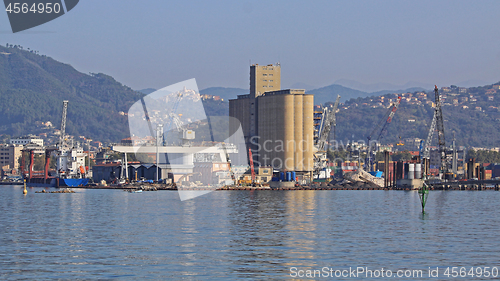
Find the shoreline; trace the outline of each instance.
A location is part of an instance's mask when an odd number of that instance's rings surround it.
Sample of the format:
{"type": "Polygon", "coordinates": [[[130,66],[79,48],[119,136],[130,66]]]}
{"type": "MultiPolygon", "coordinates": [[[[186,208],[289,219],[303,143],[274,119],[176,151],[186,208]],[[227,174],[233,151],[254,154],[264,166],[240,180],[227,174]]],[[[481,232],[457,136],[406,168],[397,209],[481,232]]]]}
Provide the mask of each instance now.
{"type": "MultiPolygon", "coordinates": [[[[216,188],[198,188],[194,187],[188,188],[183,188],[180,190],[199,191],[205,190],[224,191],[257,190],[282,191],[288,190],[383,190],[387,191],[391,190],[408,191],[417,190],[404,187],[379,187],[372,184],[366,184],[359,182],[351,184],[328,184],[322,183],[297,186],[292,187],[272,188],[268,186],[259,187],[245,186],[227,186],[216,188]]],[[[95,185],[89,186],[67,187],[49,187],[31,186],[27,183],[27,188],[33,188],[35,187],[60,189],[67,188],[96,189],[113,189],[126,191],[131,190],[158,191],[163,190],[178,191],[177,187],[171,185],[159,184],[123,185],[109,186],[95,185]]],[[[497,185],[485,186],[474,184],[464,185],[450,184],[448,185],[438,184],[429,186],[429,190],[450,190],[473,191],[491,190],[495,191],[499,191],[499,187],[497,185]]],[[[5,185],[22,186],[24,183],[10,183],[2,182],[0,185],[5,185]]]]}

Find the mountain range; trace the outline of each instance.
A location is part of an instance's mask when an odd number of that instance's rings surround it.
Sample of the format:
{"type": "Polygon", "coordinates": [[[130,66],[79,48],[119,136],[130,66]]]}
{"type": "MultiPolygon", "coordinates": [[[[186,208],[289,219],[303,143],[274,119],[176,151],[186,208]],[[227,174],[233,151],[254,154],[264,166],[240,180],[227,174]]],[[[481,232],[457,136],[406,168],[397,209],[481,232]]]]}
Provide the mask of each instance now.
{"type": "MultiPolygon", "coordinates": [[[[36,124],[49,121],[58,129],[61,121],[62,101],[69,100],[69,104],[66,129],[69,134],[77,136],[81,135],[105,142],[117,142],[121,139],[129,136],[128,121],[125,114],[133,103],[155,90],[151,88],[135,91],[103,73],[93,73],[85,74],[77,71],[70,65],[62,63],[36,52],[0,46],[0,125],[0,135],[20,137],[29,133],[38,134],[45,131],[36,124]]],[[[343,104],[352,105],[338,113],[337,138],[344,141],[356,139],[364,139],[388,108],[373,106],[377,101],[376,96],[394,97],[394,92],[421,92],[428,86],[398,90],[383,90],[375,92],[361,91],[337,84],[306,91],[315,95],[315,104],[333,102],[337,95],[341,95],[343,104]]],[[[480,97],[476,102],[468,103],[469,109],[459,106],[448,106],[444,109],[445,125],[453,130],[462,141],[458,145],[483,146],[499,146],[500,132],[497,125],[499,120],[500,98],[495,96],[492,102],[486,93],[495,87],[490,85],[467,89],[467,93],[462,94],[455,88],[457,95],[455,99],[464,99],[472,95],[480,97]]],[[[432,116],[432,107],[402,104],[387,132],[385,139],[391,142],[397,141],[398,137],[407,138],[416,137],[425,139],[432,116]]],[[[199,91],[201,95],[220,96],[221,100],[207,98],[203,102],[208,116],[228,116],[228,100],[249,92],[247,89],[235,88],[213,87],[199,91]]],[[[426,91],[428,96],[430,100],[433,93],[426,91]]]]}
{"type": "MultiPolygon", "coordinates": [[[[328,86],[316,89],[306,90],[306,94],[313,94],[314,98],[315,104],[324,104],[335,100],[338,94],[341,96],[340,102],[345,102],[352,99],[362,98],[372,96],[378,96],[390,93],[404,93],[409,92],[424,91],[424,88],[410,88],[403,90],[392,91],[388,90],[384,90],[373,93],[366,92],[350,88],[337,84],[333,84],[328,86]]],[[[218,96],[225,101],[237,98],[238,95],[248,94],[249,90],[238,88],[211,87],[199,91],[201,95],[205,95],[218,96]]],[[[148,87],[147,89],[137,90],[142,93],[148,94],[156,90],[148,87]]],[[[303,87],[291,87],[294,89],[304,89],[303,87]]],[[[300,86],[301,84],[296,85],[300,86]]]]}

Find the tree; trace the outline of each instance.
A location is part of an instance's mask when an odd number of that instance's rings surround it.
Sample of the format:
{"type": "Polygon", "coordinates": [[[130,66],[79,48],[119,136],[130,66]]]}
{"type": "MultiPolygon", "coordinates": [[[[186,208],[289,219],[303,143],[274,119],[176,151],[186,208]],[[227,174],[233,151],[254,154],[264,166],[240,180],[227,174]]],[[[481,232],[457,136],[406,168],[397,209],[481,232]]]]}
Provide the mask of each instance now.
{"type": "Polygon", "coordinates": [[[341,159],[343,161],[344,161],[348,160],[349,156],[349,152],[345,150],[335,150],[329,149],[327,153],[327,156],[330,161],[337,161],[341,159]]]}
{"type": "Polygon", "coordinates": [[[406,151],[396,153],[392,155],[392,160],[395,161],[407,161],[412,159],[412,157],[411,153],[407,150],[404,150],[406,151]]]}

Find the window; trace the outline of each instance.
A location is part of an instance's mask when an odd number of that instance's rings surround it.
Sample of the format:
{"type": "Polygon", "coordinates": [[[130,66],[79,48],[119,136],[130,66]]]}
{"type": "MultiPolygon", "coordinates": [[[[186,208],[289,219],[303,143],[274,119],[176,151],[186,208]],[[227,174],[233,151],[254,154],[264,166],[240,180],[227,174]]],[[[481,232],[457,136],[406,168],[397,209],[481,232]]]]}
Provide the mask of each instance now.
{"type": "Polygon", "coordinates": [[[273,80],[270,80],[268,81],[273,82],[273,80]]]}
{"type": "Polygon", "coordinates": [[[267,76],[266,72],[265,74],[264,72],[263,76],[267,76]]]}
{"type": "Polygon", "coordinates": [[[273,76],[273,74],[269,74],[269,76],[273,76]]]}

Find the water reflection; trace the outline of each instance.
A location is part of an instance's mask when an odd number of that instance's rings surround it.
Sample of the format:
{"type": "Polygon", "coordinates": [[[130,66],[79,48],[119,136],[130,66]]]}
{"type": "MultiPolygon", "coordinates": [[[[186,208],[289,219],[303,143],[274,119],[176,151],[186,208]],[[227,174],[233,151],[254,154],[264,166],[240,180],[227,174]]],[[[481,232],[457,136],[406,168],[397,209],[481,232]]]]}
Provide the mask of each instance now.
{"type": "Polygon", "coordinates": [[[192,200],[181,202],[176,192],[147,192],[137,194],[114,190],[77,190],[72,194],[34,194],[22,195],[22,188],[4,187],[0,196],[0,279],[114,279],[185,279],[190,280],[211,279],[216,280],[253,279],[287,279],[292,266],[302,269],[341,268],[364,266],[371,268],[412,269],[426,269],[430,266],[495,266],[498,258],[500,219],[497,210],[500,193],[491,191],[471,192],[463,191],[451,192],[431,191],[426,208],[426,214],[422,216],[417,192],[382,191],[217,191],[192,200]]]}
{"type": "Polygon", "coordinates": [[[288,237],[286,229],[286,206],[285,193],[268,191],[250,191],[246,192],[231,192],[228,208],[232,210],[230,219],[229,231],[231,239],[230,245],[234,259],[234,264],[240,265],[233,269],[240,277],[247,276],[247,274],[257,274],[255,276],[265,276],[265,272],[269,273],[276,271],[275,267],[280,265],[285,258],[282,248],[285,247],[284,242],[288,237]]]}
{"type": "Polygon", "coordinates": [[[316,195],[320,193],[310,191],[301,191],[297,192],[286,192],[286,202],[287,210],[286,214],[287,230],[292,234],[286,239],[288,262],[284,265],[288,267],[295,266],[304,266],[313,267],[317,266],[315,253],[317,253],[320,241],[317,240],[316,232],[317,232],[315,216],[317,215],[316,195]]]}

